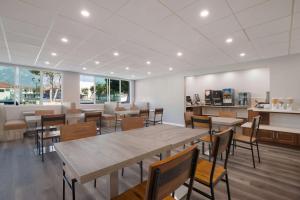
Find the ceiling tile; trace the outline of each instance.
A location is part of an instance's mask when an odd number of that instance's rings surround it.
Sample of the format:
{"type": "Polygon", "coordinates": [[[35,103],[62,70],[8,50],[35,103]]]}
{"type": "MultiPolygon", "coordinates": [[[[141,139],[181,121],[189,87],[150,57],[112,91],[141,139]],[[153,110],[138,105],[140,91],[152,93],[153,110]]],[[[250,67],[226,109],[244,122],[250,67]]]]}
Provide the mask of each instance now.
{"type": "Polygon", "coordinates": [[[198,27],[207,24],[225,17],[231,15],[232,13],[225,0],[202,0],[198,1],[194,1],[196,2],[177,12],[177,13],[189,23],[195,27],[198,27]],[[205,9],[209,10],[210,14],[207,18],[204,19],[199,16],[201,11],[201,10],[205,9]]]}
{"type": "Polygon", "coordinates": [[[92,0],[93,2],[99,6],[104,8],[110,11],[115,12],[131,0],[92,0]]]}
{"type": "Polygon", "coordinates": [[[174,11],[177,11],[182,9],[186,7],[197,0],[183,0],[185,1],[181,0],[161,0],[161,2],[167,6],[169,8],[174,11]]]}
{"type": "Polygon", "coordinates": [[[294,13],[293,22],[293,29],[300,28],[300,12],[296,13],[294,13]]]}
{"type": "Polygon", "coordinates": [[[275,43],[270,45],[261,44],[257,44],[255,43],[256,48],[260,55],[264,58],[268,58],[280,56],[287,55],[288,53],[288,49],[289,45],[288,42],[285,42],[281,43],[275,43]]]}
{"type": "Polygon", "coordinates": [[[128,19],[144,27],[152,26],[154,24],[158,22],[165,17],[172,14],[171,13],[166,7],[165,7],[157,1],[147,1],[147,3],[144,2],[146,1],[135,0],[131,0],[130,2],[120,9],[118,13],[119,15],[128,19]]]}
{"type": "Polygon", "coordinates": [[[13,19],[27,23],[43,27],[49,27],[51,23],[51,19],[54,17],[52,12],[49,12],[45,10],[40,9],[29,4],[16,0],[2,0],[1,3],[0,10],[1,16],[7,17],[13,19]]]}
{"type": "Polygon", "coordinates": [[[272,35],[284,32],[289,31],[290,27],[291,19],[290,15],[289,17],[285,17],[278,20],[273,21],[268,23],[266,23],[246,29],[246,31],[250,38],[252,39],[270,36],[272,36],[272,35]]]}
{"type": "Polygon", "coordinates": [[[229,3],[231,7],[234,11],[235,12],[236,12],[247,9],[248,8],[250,8],[257,5],[265,2],[269,0],[228,0],[229,3]]]}
{"type": "Polygon", "coordinates": [[[291,10],[292,0],[283,0],[285,1],[279,0],[271,0],[257,6],[248,9],[244,11],[240,12],[236,14],[241,24],[244,28],[249,28],[253,26],[261,24],[284,17],[288,16],[291,14],[291,10]]]}
{"type": "Polygon", "coordinates": [[[216,21],[200,27],[198,28],[201,32],[207,36],[207,37],[212,38],[220,36],[228,36],[235,32],[242,30],[240,26],[233,15],[231,15],[229,16],[216,21]]]}

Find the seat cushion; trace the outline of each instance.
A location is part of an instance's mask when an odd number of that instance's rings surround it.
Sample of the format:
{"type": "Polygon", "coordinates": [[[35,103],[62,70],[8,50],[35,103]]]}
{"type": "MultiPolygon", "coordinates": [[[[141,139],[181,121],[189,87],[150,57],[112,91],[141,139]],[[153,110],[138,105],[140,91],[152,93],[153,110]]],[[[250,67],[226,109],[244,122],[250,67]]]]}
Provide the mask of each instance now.
{"type": "MultiPolygon", "coordinates": [[[[235,140],[240,142],[249,143],[251,142],[251,140],[250,142],[251,138],[248,136],[240,134],[235,134],[234,139],[235,140]]],[[[256,138],[254,137],[252,137],[252,141],[253,142],[257,141],[256,140],[256,138]]]]}
{"type": "MultiPolygon", "coordinates": [[[[199,160],[198,161],[195,176],[195,181],[196,181],[208,186],[210,185],[210,176],[212,168],[213,163],[206,160],[201,160],[203,159],[199,160]]],[[[226,172],[226,171],[223,166],[216,165],[213,178],[213,184],[215,184],[220,180],[226,172]]]]}
{"type": "Polygon", "coordinates": [[[24,120],[8,120],[10,121],[6,121],[4,124],[4,130],[14,130],[23,129],[27,128],[27,126],[24,120]]]}
{"type": "MultiPolygon", "coordinates": [[[[121,194],[116,197],[112,198],[112,200],[144,200],[144,197],[146,193],[147,181],[144,181],[144,182],[132,188],[121,194]]],[[[169,196],[163,199],[164,200],[176,200],[173,197],[169,196]]]]}

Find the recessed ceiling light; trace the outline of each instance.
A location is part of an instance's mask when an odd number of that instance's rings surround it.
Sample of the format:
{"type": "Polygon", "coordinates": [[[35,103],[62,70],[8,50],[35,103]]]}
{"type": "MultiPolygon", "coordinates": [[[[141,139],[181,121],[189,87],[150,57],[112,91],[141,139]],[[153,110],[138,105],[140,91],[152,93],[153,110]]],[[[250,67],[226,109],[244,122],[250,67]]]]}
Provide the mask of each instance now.
{"type": "Polygon", "coordinates": [[[240,53],[240,57],[244,57],[246,55],[243,51],[243,53],[240,53]]]}
{"type": "Polygon", "coordinates": [[[146,64],[149,65],[151,64],[151,61],[147,61],[146,64]]]}
{"type": "Polygon", "coordinates": [[[61,40],[63,43],[67,43],[68,41],[69,40],[65,37],[61,38],[61,40]]]}
{"type": "Polygon", "coordinates": [[[177,52],[177,56],[180,57],[184,54],[181,52],[177,52]]]}
{"type": "Polygon", "coordinates": [[[233,42],[233,38],[227,38],[226,40],[226,44],[227,42],[228,44],[233,42]]]}
{"type": "Polygon", "coordinates": [[[173,71],[173,68],[171,67],[169,67],[169,71],[173,71]]]}
{"type": "Polygon", "coordinates": [[[100,64],[100,61],[95,61],[95,64],[98,65],[100,64]]]}
{"type": "Polygon", "coordinates": [[[149,72],[147,72],[148,75],[152,75],[151,74],[150,70],[149,72]]]}
{"type": "Polygon", "coordinates": [[[81,68],[84,70],[87,70],[87,68],[85,67],[81,68]]]}
{"type": "Polygon", "coordinates": [[[114,72],[110,72],[110,74],[114,74],[114,72]]]}
{"type": "Polygon", "coordinates": [[[126,71],[127,70],[131,69],[129,67],[125,67],[126,71]]]}
{"type": "Polygon", "coordinates": [[[89,17],[90,15],[89,11],[85,10],[81,10],[81,15],[84,17],[89,17]]]}
{"type": "Polygon", "coordinates": [[[45,64],[48,65],[51,63],[49,61],[45,61],[45,64]]]}
{"type": "Polygon", "coordinates": [[[57,53],[53,52],[50,54],[53,56],[57,56],[57,53]]]}
{"type": "Polygon", "coordinates": [[[119,53],[118,52],[114,52],[113,55],[115,56],[119,56],[119,53]]]}
{"type": "Polygon", "coordinates": [[[203,18],[205,18],[210,14],[209,10],[205,10],[207,9],[203,10],[200,12],[200,16],[203,18]]]}

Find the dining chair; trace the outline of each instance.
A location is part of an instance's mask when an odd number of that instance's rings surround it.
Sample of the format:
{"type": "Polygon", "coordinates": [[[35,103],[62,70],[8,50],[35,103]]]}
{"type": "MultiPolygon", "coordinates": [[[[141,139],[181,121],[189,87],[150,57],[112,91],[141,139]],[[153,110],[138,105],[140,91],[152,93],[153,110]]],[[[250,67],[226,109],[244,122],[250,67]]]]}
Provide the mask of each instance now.
{"type": "MultiPolygon", "coordinates": [[[[95,121],[88,121],[90,122],[85,122],[81,123],[66,125],[61,127],[61,134],[60,141],[63,142],[68,141],[75,140],[88,137],[96,136],[97,132],[97,128],[96,123],[95,121]]],[[[75,200],[75,188],[76,178],[73,178],[71,174],[68,174],[69,170],[63,161],[63,200],[65,200],[65,183],[67,182],[68,185],[72,191],[72,199],[75,200]],[[67,177],[66,172],[68,175],[69,179],[67,177]],[[69,178],[70,179],[72,180],[70,182],[69,178]]],[[[94,187],[96,187],[96,178],[94,181],[94,187]]]]}
{"type": "Polygon", "coordinates": [[[59,127],[65,125],[66,121],[66,119],[65,114],[54,114],[52,115],[42,115],[41,118],[41,130],[37,135],[37,144],[38,154],[42,156],[42,160],[44,163],[44,141],[47,140],[51,139],[53,141],[59,139],[60,135],[60,130],[58,130],[59,127]],[[53,130],[53,128],[54,127],[57,129],[53,130]]]}
{"type": "Polygon", "coordinates": [[[154,113],[153,120],[149,120],[150,123],[154,123],[152,124],[155,125],[158,123],[162,124],[163,112],[163,108],[155,108],[154,113]]]}
{"type": "MultiPolygon", "coordinates": [[[[144,128],[144,119],[141,117],[127,117],[122,120],[121,127],[122,131],[126,131],[134,129],[143,128],[144,128]]],[[[143,180],[143,161],[138,162],[138,163],[140,167],[140,181],[142,184],[143,180]]],[[[122,176],[124,176],[124,168],[122,168],[122,176]]]]}
{"type": "Polygon", "coordinates": [[[102,112],[87,112],[86,114],[85,112],[85,117],[84,121],[87,122],[91,121],[95,121],[97,125],[97,133],[98,131],[101,136],[102,119],[102,112]]]}
{"type": "MultiPolygon", "coordinates": [[[[117,130],[117,126],[121,124],[122,121],[125,117],[125,115],[121,115],[116,113],[115,116],[115,132],[117,130]]],[[[115,108],[115,111],[126,111],[126,108],[118,106],[115,108]]]]}
{"type": "Polygon", "coordinates": [[[149,124],[149,117],[150,113],[149,109],[141,109],[139,112],[139,117],[142,117],[144,120],[145,127],[146,126],[150,125],[149,124]]]}
{"type": "Polygon", "coordinates": [[[261,162],[259,150],[257,138],[257,136],[259,129],[261,118],[261,116],[257,116],[253,118],[251,128],[251,132],[250,136],[248,136],[241,134],[235,134],[234,139],[234,144],[235,148],[238,147],[246,149],[251,150],[253,165],[254,168],[256,168],[255,163],[254,153],[254,149],[253,146],[256,146],[258,159],[259,164],[261,162]],[[245,144],[250,145],[250,148],[245,146],[237,145],[236,142],[245,144]]]}
{"type": "Polygon", "coordinates": [[[192,126],[192,120],[193,112],[189,111],[185,112],[184,115],[185,127],[188,128],[190,126],[192,126]]]}
{"type": "Polygon", "coordinates": [[[191,118],[192,122],[192,127],[193,129],[198,128],[207,128],[208,130],[208,134],[205,135],[200,137],[199,139],[200,140],[195,142],[202,142],[202,152],[203,156],[205,152],[205,143],[208,143],[209,150],[209,154],[208,155],[210,161],[211,155],[211,147],[212,143],[214,140],[214,135],[215,131],[212,130],[212,122],[211,117],[202,115],[201,116],[197,116],[193,115],[191,118]]]}
{"type": "Polygon", "coordinates": [[[228,178],[227,165],[230,150],[231,142],[232,144],[233,131],[232,129],[228,129],[215,135],[215,139],[213,143],[213,147],[211,157],[213,157],[213,161],[211,162],[203,159],[199,159],[197,165],[194,180],[200,184],[210,188],[210,194],[206,193],[195,187],[193,187],[193,190],[208,198],[213,200],[215,199],[214,192],[214,188],[220,180],[226,182],[227,192],[227,196],[229,200],[231,199],[230,193],[229,182],[228,178]],[[217,164],[217,157],[225,152],[226,156],[223,165],[217,164]]]}
{"type": "Polygon", "coordinates": [[[121,194],[116,197],[112,198],[112,200],[175,200],[175,190],[188,181],[188,191],[186,197],[187,200],[189,200],[191,196],[195,173],[196,166],[199,153],[196,144],[175,155],[154,163],[149,166],[149,171],[148,180],[132,188],[121,194]]]}

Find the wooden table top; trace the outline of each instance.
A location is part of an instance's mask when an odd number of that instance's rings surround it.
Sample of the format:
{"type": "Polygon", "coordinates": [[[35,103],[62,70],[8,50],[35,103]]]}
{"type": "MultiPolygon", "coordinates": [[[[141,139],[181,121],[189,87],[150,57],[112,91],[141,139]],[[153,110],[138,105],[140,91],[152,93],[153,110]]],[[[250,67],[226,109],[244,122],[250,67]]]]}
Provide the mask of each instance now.
{"type": "MultiPolygon", "coordinates": [[[[37,115],[32,115],[34,116],[25,116],[25,119],[26,123],[31,123],[40,122],[41,120],[41,116],[37,115]]],[[[83,119],[84,117],[84,113],[75,113],[71,114],[66,114],[66,119],[83,119]]]]}
{"type": "Polygon", "coordinates": [[[243,122],[243,119],[236,118],[222,117],[212,117],[212,124],[215,125],[233,126],[240,124],[243,122]]]}
{"type": "Polygon", "coordinates": [[[84,113],[89,112],[102,112],[105,110],[103,109],[98,109],[88,108],[79,109],[82,110],[80,111],[84,113]]]}
{"type": "Polygon", "coordinates": [[[85,183],[91,181],[96,178],[106,175],[119,169],[127,166],[160,153],[171,150],[171,149],[200,137],[202,135],[207,133],[208,129],[191,129],[167,125],[158,125],[145,128],[137,129],[124,132],[119,132],[91,137],[77,140],[58,143],[55,144],[56,151],[60,157],[66,164],[75,178],[81,183],[85,183]]]}
{"type": "MultiPolygon", "coordinates": [[[[259,129],[269,131],[282,132],[289,133],[300,134],[300,129],[298,128],[283,127],[279,126],[267,125],[261,125],[260,124],[259,129]]],[[[240,127],[247,128],[251,128],[252,124],[251,122],[247,122],[245,123],[240,127]]]]}
{"type": "Polygon", "coordinates": [[[114,111],[115,114],[122,115],[126,115],[139,114],[139,110],[125,110],[123,111],[114,111]]]}

